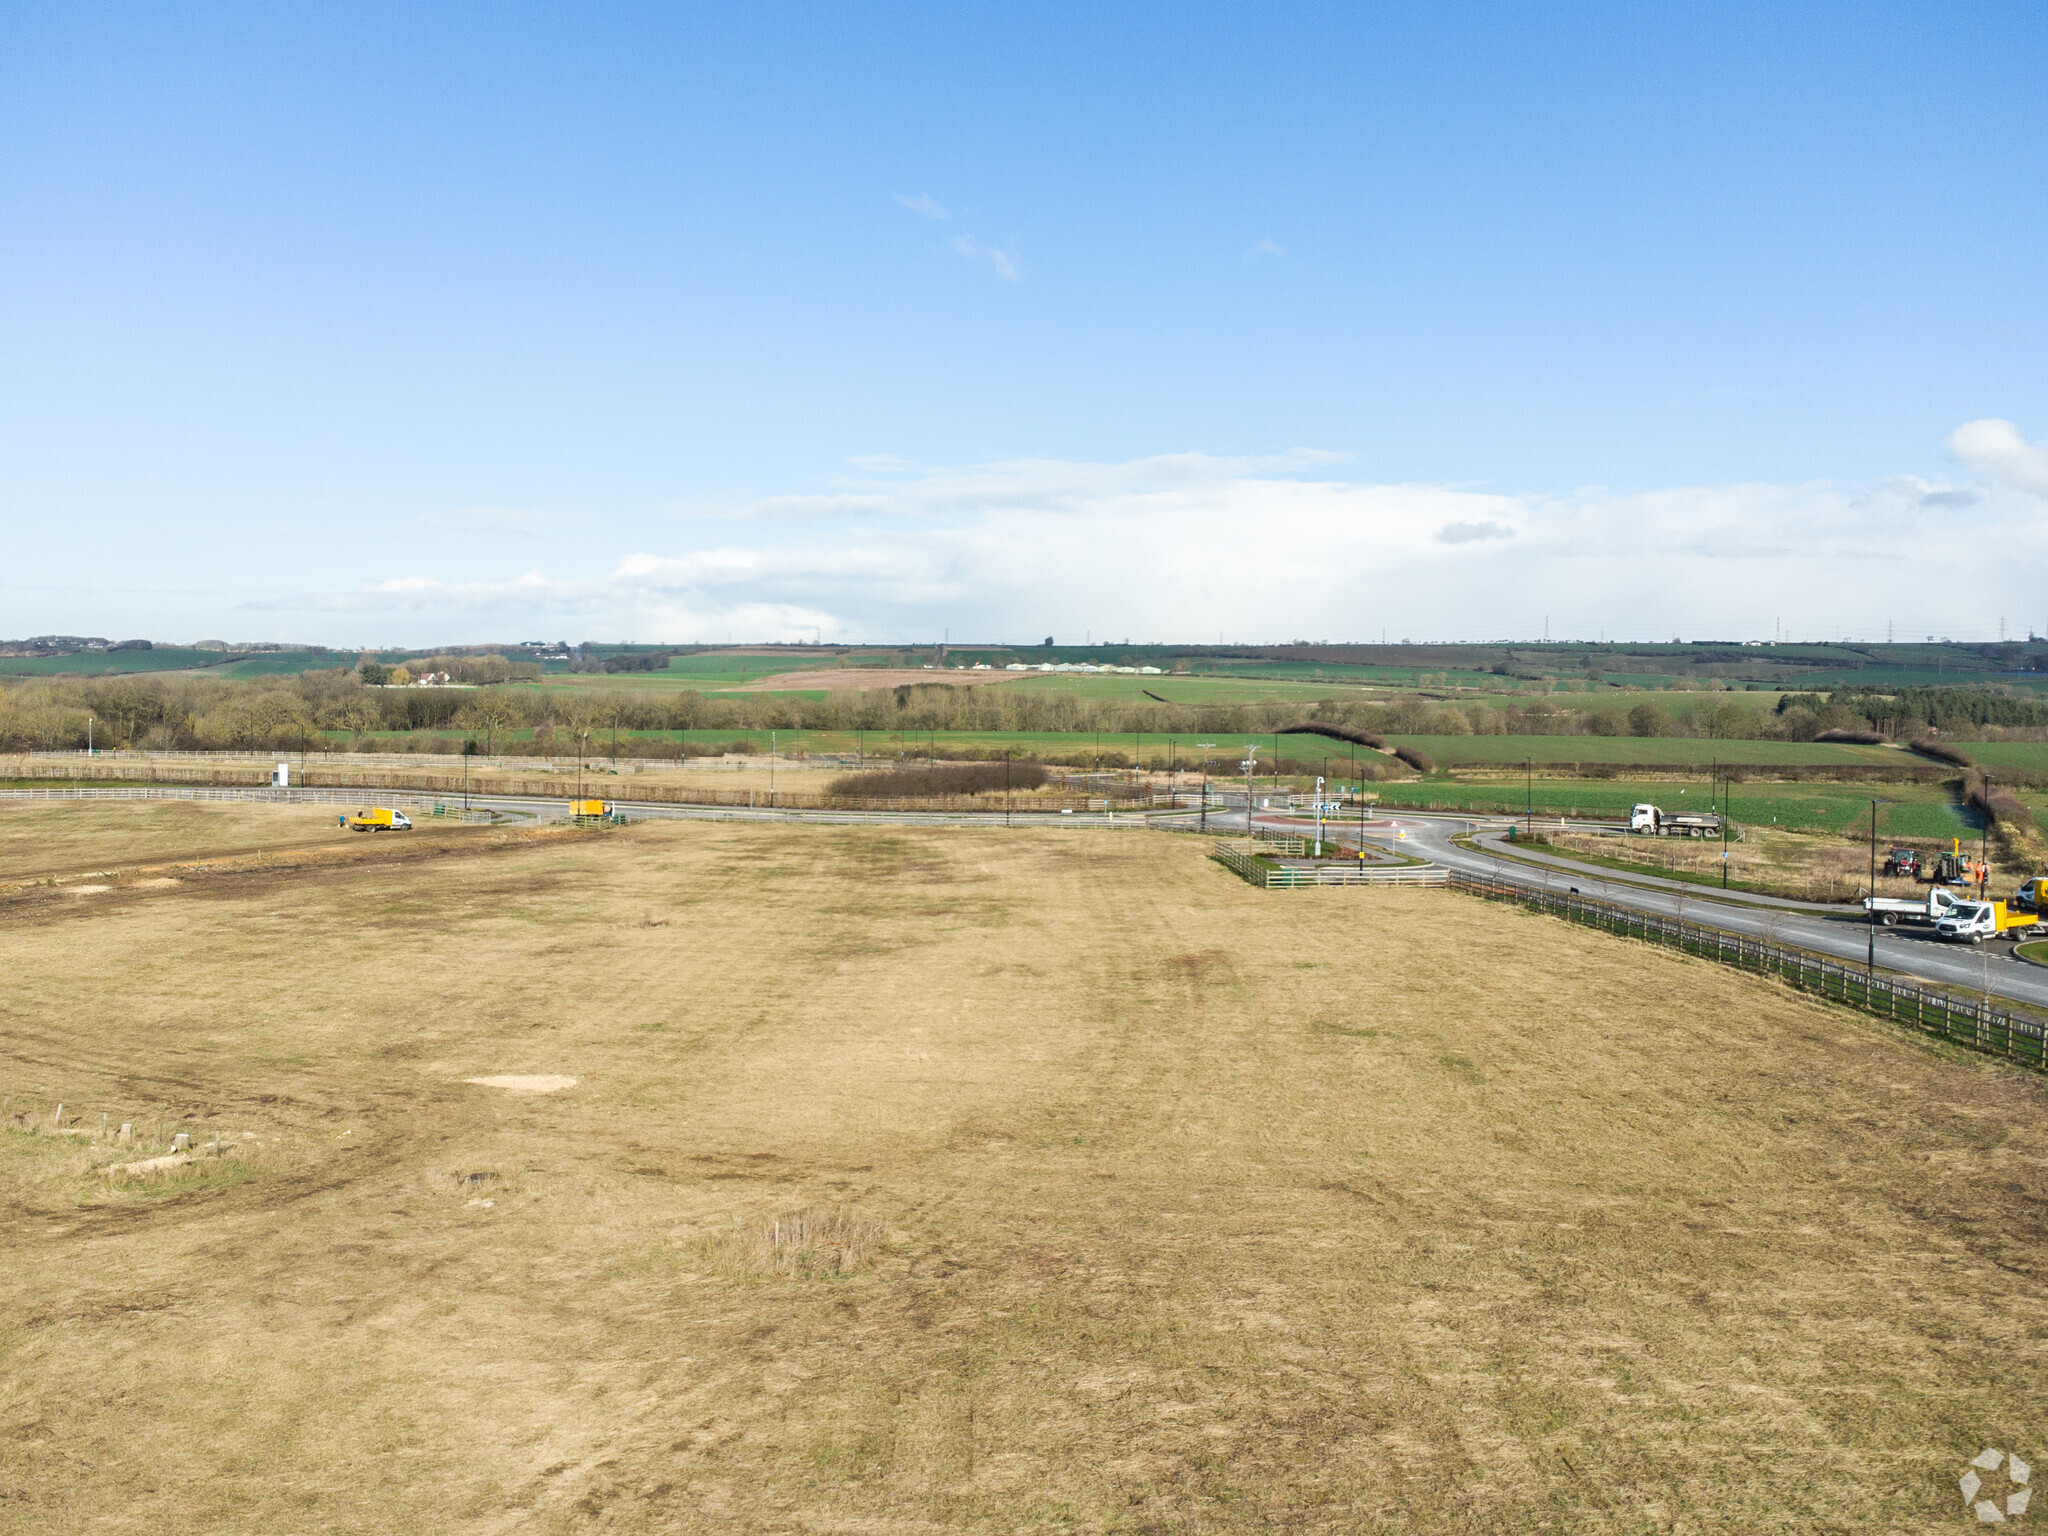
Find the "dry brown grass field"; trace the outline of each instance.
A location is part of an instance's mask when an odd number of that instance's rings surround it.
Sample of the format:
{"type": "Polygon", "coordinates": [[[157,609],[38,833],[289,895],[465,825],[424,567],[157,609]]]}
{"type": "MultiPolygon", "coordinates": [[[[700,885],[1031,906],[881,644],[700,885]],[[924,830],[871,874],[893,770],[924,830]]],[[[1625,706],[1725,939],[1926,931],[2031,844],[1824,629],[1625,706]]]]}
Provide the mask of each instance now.
{"type": "MultiPolygon", "coordinates": [[[[0,802],[0,888],[17,882],[148,869],[181,861],[235,860],[261,854],[355,844],[378,835],[347,832],[336,823],[345,807],[263,806],[208,802],[136,801],[128,802],[0,802]]],[[[417,824],[409,838],[432,839],[447,835],[447,828],[417,824]]]]}
{"type": "MultiPolygon", "coordinates": [[[[601,833],[469,831],[433,841],[360,840],[291,861],[240,853],[173,887],[118,880],[94,897],[34,886],[0,898],[0,1530],[75,1532],[1949,1531],[1966,1522],[1955,1479],[1986,1444],[2048,1463],[2044,1083],[1730,971],[1439,891],[1254,891],[1168,835],[643,824],[601,833]],[[110,1167],[163,1154],[177,1131],[224,1155],[125,1177],[110,1167]],[[468,1082],[507,1075],[575,1078],[548,1094],[468,1082]]],[[[70,808],[53,860],[89,844],[178,840],[124,807],[70,808]]],[[[275,808],[240,806],[215,825],[221,848],[276,847],[275,808]]]]}

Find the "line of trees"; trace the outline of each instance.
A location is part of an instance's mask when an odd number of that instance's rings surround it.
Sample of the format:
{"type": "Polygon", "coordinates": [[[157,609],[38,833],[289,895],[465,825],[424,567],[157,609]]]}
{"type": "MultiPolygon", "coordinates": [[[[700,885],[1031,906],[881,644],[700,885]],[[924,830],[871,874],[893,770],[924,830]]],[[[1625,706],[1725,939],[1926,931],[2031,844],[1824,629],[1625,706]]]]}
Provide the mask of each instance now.
{"type": "Polygon", "coordinates": [[[2035,697],[1998,689],[1908,687],[1891,693],[1865,688],[1841,688],[1824,697],[1813,693],[1783,695],[1777,707],[1781,713],[1800,709],[1830,713],[1899,739],[1920,735],[1931,729],[1943,735],[1968,735],[1988,727],[2028,729],[2048,728],[2048,706],[2035,697]]]}
{"type": "MultiPolygon", "coordinates": [[[[582,733],[633,732],[807,730],[887,732],[1098,732],[1120,738],[1135,732],[1243,738],[1310,721],[1370,735],[1569,735],[1809,740],[1828,730],[1880,729],[1888,735],[1920,734],[1931,721],[1947,736],[2048,729],[2048,706],[1986,690],[1910,690],[1898,697],[1859,693],[1788,695],[1773,709],[1734,693],[1678,694],[1669,704],[1644,702],[1629,710],[1545,698],[1510,704],[1450,703],[1414,697],[1382,703],[1183,705],[1151,701],[1101,701],[1007,686],[955,687],[924,683],[885,691],[832,693],[820,699],[773,695],[714,698],[699,692],[538,687],[509,671],[496,685],[444,689],[372,686],[361,669],[332,669],[238,681],[171,675],[0,681],[0,750],[84,747],[90,715],[93,740],[102,746],[201,750],[394,745],[399,750],[441,750],[450,731],[475,739],[484,752],[500,752],[510,740],[536,740],[546,751],[582,733]]],[[[422,662],[421,669],[488,677],[503,658],[451,657],[422,662]]]]}

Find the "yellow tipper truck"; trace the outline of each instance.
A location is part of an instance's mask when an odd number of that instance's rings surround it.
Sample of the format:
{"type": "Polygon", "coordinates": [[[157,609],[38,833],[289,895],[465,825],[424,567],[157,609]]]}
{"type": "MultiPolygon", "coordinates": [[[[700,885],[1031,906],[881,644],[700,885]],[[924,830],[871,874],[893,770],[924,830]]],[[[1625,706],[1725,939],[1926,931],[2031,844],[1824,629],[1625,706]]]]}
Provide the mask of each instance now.
{"type": "Polygon", "coordinates": [[[594,799],[571,801],[570,806],[570,815],[572,820],[579,822],[602,820],[612,814],[612,808],[608,803],[594,799]]]}
{"type": "Polygon", "coordinates": [[[339,825],[353,831],[368,832],[412,829],[412,823],[405,813],[387,808],[372,808],[342,815],[338,819],[339,825]]]}
{"type": "Polygon", "coordinates": [[[2003,901],[1977,902],[1963,901],[1936,923],[1936,936],[1943,940],[1977,944],[1988,938],[2010,936],[2024,938],[2039,922],[2038,914],[2032,911],[2015,910],[2003,901]]]}

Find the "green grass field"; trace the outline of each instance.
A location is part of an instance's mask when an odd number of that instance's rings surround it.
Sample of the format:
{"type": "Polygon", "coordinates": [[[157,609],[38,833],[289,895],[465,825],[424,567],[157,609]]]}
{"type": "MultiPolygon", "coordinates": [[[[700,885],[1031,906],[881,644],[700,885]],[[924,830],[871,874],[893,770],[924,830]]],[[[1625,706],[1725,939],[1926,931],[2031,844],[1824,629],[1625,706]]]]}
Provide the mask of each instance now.
{"type": "MultiPolygon", "coordinates": [[[[1261,764],[1275,758],[1272,734],[1081,732],[894,732],[716,727],[686,731],[619,731],[622,751],[628,743],[673,742],[707,750],[733,742],[745,742],[765,754],[773,744],[786,755],[818,755],[863,752],[872,757],[921,757],[929,750],[956,755],[965,751],[996,760],[1006,750],[1061,762],[1087,762],[1094,754],[1117,755],[1126,763],[1139,754],[1148,767],[1200,767],[1203,741],[1215,743],[1210,755],[1214,772],[1234,771],[1248,741],[1256,743],[1261,764]]],[[[1352,746],[1313,736],[1280,737],[1286,759],[1304,764],[1329,760],[1335,773],[1355,755],[1352,746]]],[[[469,733],[452,730],[370,733],[371,738],[396,747],[418,738],[439,743],[433,750],[456,751],[469,733]]],[[[533,749],[532,729],[498,733],[497,748],[503,754],[533,749]]],[[[610,748],[612,731],[595,725],[590,732],[591,751],[596,755],[610,748]]],[[[538,748],[543,753],[575,753],[567,732],[559,732],[551,743],[538,748]]],[[[1356,748],[1355,756],[1385,761],[1364,748],[1356,748]]]]}
{"type": "MultiPolygon", "coordinates": [[[[1776,825],[1794,829],[1849,833],[1868,825],[1872,792],[1859,785],[1804,784],[1796,785],[1734,786],[1729,813],[1736,822],[1776,825]]],[[[1716,802],[1700,783],[1650,780],[1611,781],[1538,779],[1533,784],[1533,809],[1537,814],[1621,817],[1637,802],[1655,803],[1668,811],[1710,811],[1716,802]]],[[[1956,805],[1941,786],[1884,786],[1879,792],[1878,836],[1933,838],[1976,835],[1978,819],[1956,805]]],[[[1475,810],[1515,814],[1525,809],[1522,787],[1505,783],[1473,784],[1434,779],[1376,786],[1382,805],[1420,809],[1475,810]]],[[[2029,799],[2030,808],[2040,815],[2048,799],[2029,799]]]]}
{"type": "MultiPolygon", "coordinates": [[[[222,652],[187,648],[158,647],[148,650],[100,651],[58,656],[0,658],[0,675],[35,676],[83,675],[96,676],[206,669],[223,676],[241,675],[225,665],[222,652]]],[[[316,665],[347,665],[353,659],[342,655],[331,658],[310,653],[277,653],[277,660],[291,662],[284,670],[298,672],[316,665]]]]}
{"type": "Polygon", "coordinates": [[[1975,762],[1993,770],[2002,767],[2048,772],[2048,742],[1956,742],[1956,745],[1975,762]]]}
{"type": "Polygon", "coordinates": [[[672,657],[666,669],[648,672],[570,672],[557,662],[545,675],[544,686],[607,690],[709,690],[725,688],[788,672],[828,670],[842,663],[842,658],[812,654],[793,655],[711,652],[672,657]]]}
{"type": "Polygon", "coordinates": [[[1511,766],[1531,758],[1537,763],[1657,763],[1709,765],[1714,762],[1768,765],[1864,764],[1890,766],[1934,766],[1896,747],[1756,740],[1574,736],[1449,736],[1399,735],[1388,740],[1420,750],[1442,766],[1469,764],[1511,766]]]}
{"type": "Polygon", "coordinates": [[[64,656],[0,658],[0,676],[105,676],[202,670],[210,676],[236,679],[264,675],[293,675],[313,669],[354,666],[354,653],[290,651],[249,655],[231,661],[220,651],[158,646],[148,650],[85,652],[64,656]]]}
{"type": "Polygon", "coordinates": [[[1170,703],[1193,705],[1296,701],[1306,706],[1324,699],[1357,699],[1362,685],[1351,679],[1293,680],[1205,675],[1147,676],[1085,674],[1023,674],[1001,685],[1005,688],[1093,701],[1125,700],[1146,703],[1149,694],[1170,703]]]}
{"type": "Polygon", "coordinates": [[[357,657],[348,653],[316,653],[280,652],[252,655],[224,665],[207,668],[209,675],[226,678],[240,679],[264,676],[294,675],[311,670],[355,667],[357,657]]]}

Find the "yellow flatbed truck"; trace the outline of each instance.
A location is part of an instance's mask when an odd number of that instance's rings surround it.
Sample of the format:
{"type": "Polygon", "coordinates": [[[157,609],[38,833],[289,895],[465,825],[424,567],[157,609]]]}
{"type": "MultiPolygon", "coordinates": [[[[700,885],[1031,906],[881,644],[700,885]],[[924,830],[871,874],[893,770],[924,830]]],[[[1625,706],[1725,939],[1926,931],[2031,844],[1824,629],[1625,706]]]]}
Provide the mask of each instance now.
{"type": "Polygon", "coordinates": [[[613,807],[604,801],[595,799],[570,801],[570,816],[573,822],[586,823],[605,820],[613,814],[613,807]]]}
{"type": "Polygon", "coordinates": [[[370,832],[394,830],[410,830],[413,824],[405,813],[388,808],[371,808],[341,815],[337,820],[340,826],[356,832],[370,832]]]}
{"type": "Polygon", "coordinates": [[[2013,937],[2023,939],[2039,926],[2041,914],[2030,910],[2016,910],[2004,901],[1976,902],[1963,901],[1936,923],[1936,934],[1941,940],[1977,944],[1988,938],[2013,937]]]}

